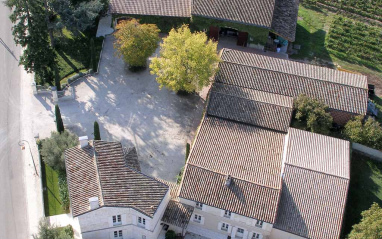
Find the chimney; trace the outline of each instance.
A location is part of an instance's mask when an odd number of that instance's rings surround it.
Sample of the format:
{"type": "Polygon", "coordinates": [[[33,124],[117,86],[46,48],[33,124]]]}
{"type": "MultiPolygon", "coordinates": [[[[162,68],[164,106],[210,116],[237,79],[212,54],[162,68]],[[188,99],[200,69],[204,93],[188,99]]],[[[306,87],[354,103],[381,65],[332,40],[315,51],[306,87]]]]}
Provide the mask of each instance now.
{"type": "Polygon", "coordinates": [[[91,197],[90,199],[89,197],[90,210],[93,210],[99,208],[99,206],[98,197],[91,197]]]}
{"type": "Polygon", "coordinates": [[[84,147],[88,146],[88,136],[81,136],[83,137],[79,137],[80,147],[80,148],[84,148],[84,147]]]}
{"type": "Polygon", "coordinates": [[[226,187],[230,186],[231,182],[231,176],[229,175],[226,176],[225,186],[228,186],[226,187]]]}

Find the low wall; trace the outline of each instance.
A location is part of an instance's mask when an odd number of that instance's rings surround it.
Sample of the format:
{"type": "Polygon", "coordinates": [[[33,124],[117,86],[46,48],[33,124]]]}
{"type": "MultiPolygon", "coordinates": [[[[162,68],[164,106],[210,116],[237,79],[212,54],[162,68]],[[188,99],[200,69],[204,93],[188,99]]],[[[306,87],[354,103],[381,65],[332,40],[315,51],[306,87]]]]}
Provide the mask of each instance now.
{"type": "Polygon", "coordinates": [[[374,149],[371,148],[357,143],[352,143],[352,149],[362,154],[367,155],[367,156],[376,160],[380,162],[382,162],[382,152],[378,150],[374,149]]]}

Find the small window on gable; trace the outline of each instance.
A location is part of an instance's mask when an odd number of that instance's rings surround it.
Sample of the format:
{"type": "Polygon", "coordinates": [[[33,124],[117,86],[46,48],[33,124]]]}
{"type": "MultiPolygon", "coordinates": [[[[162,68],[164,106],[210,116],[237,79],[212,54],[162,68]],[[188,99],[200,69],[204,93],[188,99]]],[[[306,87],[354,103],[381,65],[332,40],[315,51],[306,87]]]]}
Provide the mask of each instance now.
{"type": "Polygon", "coordinates": [[[263,224],[263,221],[259,220],[257,220],[256,225],[256,227],[262,228],[263,224]]]}
{"type": "Polygon", "coordinates": [[[260,235],[262,234],[256,233],[254,232],[251,239],[260,239],[260,235]]]}
{"type": "Polygon", "coordinates": [[[113,227],[114,226],[122,224],[121,217],[121,215],[115,215],[117,216],[112,216],[113,223],[113,227]]]}
{"type": "Polygon", "coordinates": [[[231,218],[231,211],[225,210],[224,217],[231,218]]]}
{"type": "Polygon", "coordinates": [[[221,230],[226,231],[228,231],[229,226],[230,225],[226,223],[222,223],[221,230]]]}
{"type": "Polygon", "coordinates": [[[120,231],[114,231],[114,238],[122,239],[123,238],[123,234],[122,230],[118,230],[120,231]]]}
{"type": "Polygon", "coordinates": [[[146,219],[141,217],[138,217],[138,226],[143,227],[145,227],[146,223],[146,219]]]}
{"type": "Polygon", "coordinates": [[[203,205],[202,203],[198,202],[196,202],[196,208],[201,209],[202,209],[203,205]]]}
{"type": "Polygon", "coordinates": [[[194,216],[194,222],[201,223],[201,216],[196,214],[194,216]]]}

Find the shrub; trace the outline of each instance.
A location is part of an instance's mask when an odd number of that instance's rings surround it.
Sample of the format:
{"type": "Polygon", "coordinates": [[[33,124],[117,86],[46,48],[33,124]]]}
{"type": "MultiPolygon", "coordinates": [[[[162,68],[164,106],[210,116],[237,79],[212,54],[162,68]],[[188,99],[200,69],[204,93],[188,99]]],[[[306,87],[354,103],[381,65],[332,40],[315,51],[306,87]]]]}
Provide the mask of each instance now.
{"type": "Polygon", "coordinates": [[[180,171],[179,173],[176,177],[177,184],[180,184],[183,176],[184,170],[184,166],[183,166],[180,171]]]}
{"type": "Polygon", "coordinates": [[[362,212],[362,218],[360,223],[353,226],[353,229],[349,235],[348,239],[356,239],[360,238],[369,239],[377,239],[382,238],[382,209],[375,201],[369,209],[362,212]]]}
{"type": "Polygon", "coordinates": [[[33,235],[33,239],[72,239],[74,235],[73,229],[71,225],[69,225],[65,227],[61,227],[61,228],[53,226],[49,224],[48,219],[42,218],[39,223],[38,229],[38,233],[33,235]]]}
{"type": "Polygon", "coordinates": [[[97,121],[95,121],[94,124],[94,140],[101,140],[99,125],[97,121]]]}
{"type": "Polygon", "coordinates": [[[43,161],[53,169],[59,172],[65,172],[65,164],[64,151],[67,149],[78,145],[78,137],[75,135],[67,131],[60,134],[56,132],[51,132],[51,137],[46,139],[42,141],[41,150],[41,154],[43,161]]]}
{"type": "Polygon", "coordinates": [[[344,134],[347,139],[354,142],[358,143],[377,149],[382,149],[382,128],[378,122],[373,119],[369,117],[365,122],[364,120],[364,116],[357,116],[351,120],[345,125],[344,134]]]}
{"type": "Polygon", "coordinates": [[[117,50],[117,54],[119,57],[123,57],[124,61],[129,64],[132,69],[139,69],[146,66],[147,61],[148,57],[152,55],[155,51],[158,45],[159,39],[159,30],[156,25],[150,24],[140,24],[138,20],[134,19],[127,21],[123,21],[116,26],[117,32],[115,33],[116,41],[114,44],[114,48],[117,50]]]}
{"type": "Polygon", "coordinates": [[[190,152],[190,145],[188,142],[186,145],[186,150],[185,161],[186,163],[190,152]]]}
{"type": "Polygon", "coordinates": [[[66,173],[60,172],[59,171],[58,178],[59,194],[62,205],[61,205],[64,210],[66,211],[69,209],[70,205],[69,195],[67,182],[66,173]]]}
{"type": "Polygon", "coordinates": [[[168,230],[165,235],[165,239],[175,239],[176,238],[176,234],[175,231],[171,230],[168,230]]]}
{"type": "Polygon", "coordinates": [[[56,123],[57,132],[61,133],[64,132],[65,129],[64,126],[60,111],[59,107],[56,103],[55,107],[55,111],[56,123]]]}
{"type": "Polygon", "coordinates": [[[296,111],[295,118],[304,125],[305,129],[315,133],[319,133],[327,135],[330,133],[330,129],[332,125],[333,120],[331,116],[328,112],[328,106],[321,101],[316,99],[310,98],[302,93],[294,102],[294,107],[296,111]]]}

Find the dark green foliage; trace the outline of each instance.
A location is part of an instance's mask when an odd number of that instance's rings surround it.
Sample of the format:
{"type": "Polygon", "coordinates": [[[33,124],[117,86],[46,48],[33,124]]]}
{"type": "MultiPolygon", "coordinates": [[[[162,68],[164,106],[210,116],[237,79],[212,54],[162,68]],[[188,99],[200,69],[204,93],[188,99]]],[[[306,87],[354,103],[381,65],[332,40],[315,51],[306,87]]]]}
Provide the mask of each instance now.
{"type": "Polygon", "coordinates": [[[90,40],[90,44],[91,58],[91,62],[90,66],[93,70],[95,73],[97,70],[97,63],[95,55],[95,51],[94,40],[92,37],[90,40]]]}
{"type": "Polygon", "coordinates": [[[53,169],[58,172],[65,173],[65,161],[64,152],[66,149],[74,147],[78,145],[78,137],[75,135],[67,131],[60,134],[56,132],[52,132],[50,138],[45,139],[42,143],[41,154],[43,161],[53,169]]]}
{"type": "Polygon", "coordinates": [[[176,180],[177,184],[180,184],[181,183],[184,171],[184,166],[183,166],[180,171],[178,175],[176,176],[176,180]]]}
{"type": "MultiPolygon", "coordinates": [[[[57,66],[54,67],[55,81],[55,85],[57,89],[57,91],[61,91],[61,85],[60,80],[59,71],[57,67],[57,66]]],[[[58,110],[59,112],[59,109],[58,110]]]]}
{"type": "Polygon", "coordinates": [[[61,133],[65,131],[64,125],[63,122],[60,111],[59,107],[56,103],[55,107],[55,111],[56,123],[57,132],[61,133]]]}
{"type": "Polygon", "coordinates": [[[48,37],[48,29],[44,7],[44,3],[43,0],[35,0],[31,1],[19,0],[8,0],[4,3],[9,7],[12,8],[12,14],[10,15],[10,19],[14,25],[13,24],[12,32],[16,44],[20,45],[24,50],[19,62],[24,67],[27,72],[34,72],[38,80],[44,83],[52,83],[54,79],[53,72],[53,68],[55,64],[55,55],[53,50],[50,46],[50,43],[48,37]]]}
{"type": "Polygon", "coordinates": [[[69,225],[65,227],[61,227],[61,228],[50,225],[49,220],[44,218],[40,220],[38,229],[38,233],[34,235],[33,236],[34,239],[70,239],[74,238],[74,233],[73,229],[71,225],[69,225]]]}
{"type": "Polygon", "coordinates": [[[190,145],[188,142],[186,145],[186,150],[185,161],[186,163],[190,152],[190,145]]]}
{"type": "Polygon", "coordinates": [[[61,202],[61,205],[64,211],[65,211],[69,210],[70,204],[68,189],[67,181],[66,177],[66,173],[65,173],[61,171],[61,172],[58,173],[58,178],[59,194],[61,202]]]}
{"type": "Polygon", "coordinates": [[[175,231],[171,230],[168,230],[165,235],[165,239],[176,239],[176,235],[175,231]]]}
{"type": "Polygon", "coordinates": [[[358,116],[351,120],[345,125],[344,134],[347,139],[354,142],[358,143],[380,150],[382,149],[382,127],[378,122],[371,118],[369,118],[364,122],[364,116],[358,116]]]}
{"type": "Polygon", "coordinates": [[[99,125],[97,121],[95,121],[94,124],[94,140],[101,140],[99,125]]]}
{"type": "Polygon", "coordinates": [[[317,133],[328,135],[332,126],[332,122],[333,120],[331,116],[328,112],[328,106],[323,103],[322,101],[315,99],[310,98],[302,93],[294,102],[294,108],[296,112],[295,117],[303,126],[303,128],[312,132],[317,133]]]}

